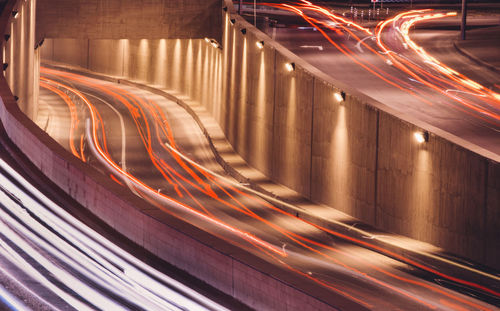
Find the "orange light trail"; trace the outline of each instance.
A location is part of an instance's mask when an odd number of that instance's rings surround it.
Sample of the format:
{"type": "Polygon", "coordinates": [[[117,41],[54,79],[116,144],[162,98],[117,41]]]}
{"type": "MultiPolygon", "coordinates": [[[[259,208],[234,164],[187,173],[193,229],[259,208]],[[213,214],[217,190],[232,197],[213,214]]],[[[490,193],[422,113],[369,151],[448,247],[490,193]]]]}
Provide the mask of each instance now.
{"type": "MultiPolygon", "coordinates": [[[[122,169],[107,155],[102,156],[105,160],[121,178],[125,178],[133,182],[137,191],[138,189],[145,197],[160,197],[181,205],[191,213],[218,225],[232,232],[236,232],[253,245],[257,244],[259,249],[264,248],[283,257],[287,256],[286,252],[260,239],[249,233],[240,231],[217,219],[208,213],[201,204],[180,182],[181,180],[200,192],[222,204],[242,213],[259,221],[279,232],[299,245],[345,268],[393,291],[406,296],[420,303],[430,307],[416,296],[403,292],[391,285],[376,279],[336,259],[315,247],[336,252],[340,252],[331,246],[312,240],[289,231],[259,216],[228,191],[233,192],[255,201],[266,207],[341,238],[388,255],[392,257],[448,279],[477,288],[486,289],[478,285],[448,276],[418,263],[366,242],[347,236],[308,222],[282,210],[257,197],[249,195],[231,186],[197,166],[191,169],[178,154],[166,148],[159,134],[163,134],[169,142],[170,147],[176,149],[173,134],[166,118],[159,107],[153,101],[145,101],[115,87],[94,85],[89,82],[74,75],[42,68],[42,73],[53,74],[67,79],[71,79],[98,89],[115,98],[127,108],[139,131],[141,139],[148,152],[153,164],[162,174],[168,182],[178,184],[180,188],[175,188],[178,193],[181,189],[189,195],[192,200],[202,208],[203,212],[198,211],[173,198],[159,193],[122,169]],[[155,153],[153,145],[152,136],[156,136],[159,144],[163,149],[169,152],[179,165],[194,180],[191,181],[178,172],[155,153]],[[234,204],[220,197],[210,186],[209,182],[226,195],[234,204]],[[150,114],[154,121],[155,129],[151,130],[146,112],[150,114]],[[194,170],[199,173],[210,182],[204,181],[194,170]],[[157,135],[152,135],[153,131],[157,135]],[[145,130],[140,128],[144,126],[145,130]]],[[[93,118],[93,143],[100,153],[104,154],[98,142],[96,125],[99,121],[93,118]]],[[[96,108],[76,90],[74,90],[86,104],[93,116],[96,108]]],[[[421,286],[441,294],[440,290],[434,286],[419,282],[413,282],[414,285],[421,286]]],[[[488,310],[482,306],[466,301],[462,303],[466,303],[478,309],[488,310]]],[[[404,278],[398,277],[388,272],[385,275],[407,282],[404,278]]],[[[460,297],[449,294],[450,298],[461,301],[460,297]]],[[[313,277],[318,284],[328,283],[313,277]]],[[[164,207],[160,206],[163,211],[173,213],[164,207]]],[[[67,89],[69,86],[60,86],[67,89]]],[[[104,131],[103,126],[99,130],[104,131]]],[[[383,273],[383,268],[379,271],[383,273]]],[[[330,284],[326,287],[334,286],[330,284]]]]}

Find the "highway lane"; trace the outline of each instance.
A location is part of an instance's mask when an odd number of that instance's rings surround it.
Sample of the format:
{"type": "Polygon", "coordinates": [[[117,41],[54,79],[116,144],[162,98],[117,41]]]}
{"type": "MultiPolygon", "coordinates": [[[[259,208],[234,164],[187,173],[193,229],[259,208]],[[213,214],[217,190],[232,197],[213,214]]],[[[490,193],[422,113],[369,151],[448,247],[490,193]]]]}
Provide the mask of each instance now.
{"type": "Polygon", "coordinates": [[[69,107],[68,111],[77,111],[76,118],[65,118],[73,121],[72,132],[69,150],[77,157],[95,166],[114,181],[124,185],[168,214],[181,218],[250,252],[301,277],[329,290],[334,294],[346,297],[362,308],[379,310],[396,309],[425,309],[456,310],[463,308],[470,310],[495,310],[492,305],[442,286],[439,284],[457,284],[467,293],[498,305],[499,287],[498,277],[491,275],[481,284],[455,278],[444,271],[436,271],[433,267],[421,266],[417,269],[410,258],[393,259],[372,250],[369,240],[357,240],[307,222],[291,214],[282,211],[258,195],[228,178],[217,164],[201,131],[189,114],[174,103],[154,94],[127,86],[114,84],[48,68],[42,68],[41,86],[58,94],[69,107]]]}
{"type": "MultiPolygon", "coordinates": [[[[454,54],[441,55],[442,63],[429,54],[423,54],[411,39],[413,27],[429,20],[436,24],[442,20],[449,25],[448,19],[458,20],[452,16],[435,11],[421,10],[401,15],[375,27],[363,27],[346,18],[305,1],[299,1],[292,5],[288,2],[279,2],[266,5],[296,13],[298,22],[304,23],[309,27],[293,28],[282,27],[273,30],[275,39],[296,54],[327,74],[357,90],[400,112],[426,122],[496,154],[500,156],[500,90],[496,86],[500,80],[500,76],[482,68],[468,80],[461,73],[462,68],[471,62],[466,60],[460,65],[453,61],[454,70],[446,65],[446,58],[454,54]]],[[[268,14],[268,16],[279,21],[280,16],[268,14]]],[[[468,76],[471,71],[466,70],[468,76]]]]}
{"type": "Polygon", "coordinates": [[[0,308],[5,307],[11,310],[182,310],[228,310],[222,306],[144,263],[83,223],[38,190],[3,159],[5,150],[1,150],[0,155],[0,308]]]}

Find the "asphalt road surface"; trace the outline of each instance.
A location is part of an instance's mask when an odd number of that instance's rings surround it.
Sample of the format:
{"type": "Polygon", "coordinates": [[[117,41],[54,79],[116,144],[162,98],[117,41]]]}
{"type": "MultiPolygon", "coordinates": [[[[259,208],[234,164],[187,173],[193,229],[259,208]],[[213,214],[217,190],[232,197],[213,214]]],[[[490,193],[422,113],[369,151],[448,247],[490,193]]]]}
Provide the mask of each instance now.
{"type": "Polygon", "coordinates": [[[370,249],[370,239],[357,240],[305,221],[277,208],[257,194],[227,177],[217,163],[202,132],[190,115],[174,102],[146,91],[120,84],[115,84],[49,68],[41,68],[41,108],[52,112],[51,119],[39,120],[38,124],[77,157],[94,166],[110,178],[110,182],[117,182],[156,206],[165,213],[183,219],[200,228],[258,256],[275,265],[286,268],[291,273],[331,292],[332,296],[339,295],[351,300],[359,309],[388,310],[495,310],[500,301],[500,285],[498,276],[490,273],[479,282],[456,278],[445,269],[439,271],[429,266],[414,267],[408,258],[393,259],[370,249]],[[64,124],[52,125],[53,120],[66,120],[64,124]]]}

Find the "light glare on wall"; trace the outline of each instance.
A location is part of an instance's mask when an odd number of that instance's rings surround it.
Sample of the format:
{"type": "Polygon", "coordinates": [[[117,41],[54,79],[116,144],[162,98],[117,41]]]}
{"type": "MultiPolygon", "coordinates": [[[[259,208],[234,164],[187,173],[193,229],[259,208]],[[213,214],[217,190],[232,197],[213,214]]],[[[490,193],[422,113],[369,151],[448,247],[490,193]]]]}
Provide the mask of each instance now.
{"type": "Polygon", "coordinates": [[[295,65],[292,61],[292,63],[286,63],[285,66],[287,70],[287,71],[291,72],[295,70],[295,65]]]}
{"type": "Polygon", "coordinates": [[[345,92],[341,91],[342,92],[335,92],[334,95],[335,100],[340,103],[344,101],[346,97],[345,92]]]}
{"type": "Polygon", "coordinates": [[[264,47],[264,41],[257,41],[256,44],[259,49],[263,49],[264,47]]]}
{"type": "Polygon", "coordinates": [[[429,140],[429,133],[425,131],[423,132],[416,132],[414,133],[414,137],[418,143],[422,143],[430,141],[429,140]]]}
{"type": "Polygon", "coordinates": [[[218,42],[214,39],[212,39],[205,37],[204,40],[215,48],[219,48],[220,46],[218,42]]]}

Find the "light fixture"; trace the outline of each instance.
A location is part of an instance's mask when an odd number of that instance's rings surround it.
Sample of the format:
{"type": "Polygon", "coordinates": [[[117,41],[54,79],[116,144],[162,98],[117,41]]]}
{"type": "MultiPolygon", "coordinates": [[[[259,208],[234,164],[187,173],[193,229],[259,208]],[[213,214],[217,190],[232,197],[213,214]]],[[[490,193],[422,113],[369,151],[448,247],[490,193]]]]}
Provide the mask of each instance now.
{"type": "Polygon", "coordinates": [[[295,70],[295,63],[291,62],[292,63],[286,63],[285,65],[286,69],[290,72],[295,70]]]}
{"type": "Polygon", "coordinates": [[[230,19],[231,24],[234,25],[236,21],[233,17],[232,19],[230,19]]]}
{"type": "Polygon", "coordinates": [[[227,7],[223,7],[223,9],[226,13],[228,9],[227,7]]]}
{"type": "Polygon", "coordinates": [[[422,143],[430,141],[429,140],[429,133],[426,131],[422,131],[424,132],[416,132],[415,131],[414,136],[418,143],[422,143]]]}
{"type": "Polygon", "coordinates": [[[335,92],[334,95],[335,100],[340,103],[344,101],[345,101],[346,97],[346,96],[345,92],[341,91],[339,92],[335,92]]]}
{"type": "Polygon", "coordinates": [[[18,11],[14,10],[12,12],[12,16],[15,18],[17,18],[18,14],[18,11]]]}
{"type": "Polygon", "coordinates": [[[42,46],[44,42],[44,38],[42,38],[39,43],[35,46],[35,50],[42,46]]]}
{"type": "Polygon", "coordinates": [[[219,46],[218,42],[212,39],[210,43],[214,48],[218,48],[219,46]]]}
{"type": "Polygon", "coordinates": [[[19,100],[19,97],[15,95],[14,96],[14,100],[17,101],[19,100]]]}
{"type": "Polygon", "coordinates": [[[4,37],[5,41],[7,42],[10,38],[10,34],[5,34],[4,37]]]}
{"type": "Polygon", "coordinates": [[[9,64],[7,63],[3,63],[3,71],[5,71],[8,67],[9,64]]]}
{"type": "Polygon", "coordinates": [[[264,41],[257,41],[256,44],[259,49],[263,49],[264,47],[264,41]]]}
{"type": "Polygon", "coordinates": [[[205,37],[204,40],[208,43],[212,42],[211,41],[209,38],[205,37]]]}
{"type": "Polygon", "coordinates": [[[246,28],[242,28],[241,31],[241,32],[244,36],[247,32],[246,28]]]}

